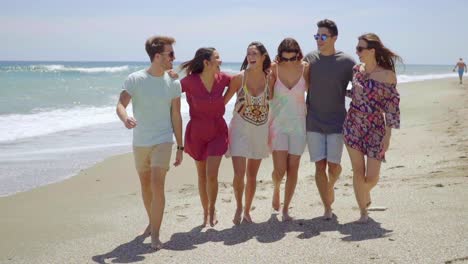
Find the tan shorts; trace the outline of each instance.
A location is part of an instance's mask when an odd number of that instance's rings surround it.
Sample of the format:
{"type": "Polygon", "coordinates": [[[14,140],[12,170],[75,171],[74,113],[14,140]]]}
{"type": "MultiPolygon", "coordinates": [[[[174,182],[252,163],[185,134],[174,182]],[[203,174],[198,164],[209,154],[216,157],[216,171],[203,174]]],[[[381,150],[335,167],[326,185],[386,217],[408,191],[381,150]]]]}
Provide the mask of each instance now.
{"type": "Polygon", "coordinates": [[[152,167],[157,167],[164,168],[169,170],[173,143],[163,143],[148,147],[140,147],[134,146],[133,151],[135,163],[136,170],[140,173],[150,171],[152,167]]]}

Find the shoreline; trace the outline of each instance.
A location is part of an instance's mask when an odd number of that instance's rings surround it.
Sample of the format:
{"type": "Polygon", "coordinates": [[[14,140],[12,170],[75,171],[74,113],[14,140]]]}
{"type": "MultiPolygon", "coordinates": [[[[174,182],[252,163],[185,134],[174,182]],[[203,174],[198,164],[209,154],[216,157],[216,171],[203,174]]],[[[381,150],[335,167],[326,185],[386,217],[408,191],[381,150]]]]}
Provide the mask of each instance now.
{"type": "MultiPolygon", "coordinates": [[[[91,165],[85,165],[84,167],[78,168],[74,170],[70,170],[70,172],[63,176],[56,176],[54,173],[52,177],[54,179],[47,183],[43,184],[42,183],[37,186],[33,187],[28,187],[24,190],[16,191],[9,193],[1,194],[0,198],[7,197],[21,193],[27,192],[39,188],[53,184],[56,184],[77,176],[82,172],[87,170],[93,167],[114,157],[124,155],[132,154],[131,150],[128,152],[123,153],[120,151],[113,151],[116,152],[120,152],[120,154],[114,154],[109,156],[107,155],[98,155],[100,156],[104,156],[97,159],[87,162],[91,165]]],[[[443,77],[445,78],[437,79],[426,80],[416,81],[404,82],[399,85],[406,86],[413,83],[424,83],[428,82],[429,83],[435,81],[441,81],[445,80],[447,81],[451,80],[455,80],[455,77],[443,77]]],[[[121,149],[127,147],[131,149],[131,144],[127,146],[125,145],[120,145],[116,147],[121,149]]],[[[231,113],[228,113],[228,108],[225,115],[231,116],[231,113]]],[[[189,120],[184,120],[184,128],[186,123],[189,120]]],[[[98,150],[102,152],[106,148],[103,148],[98,150]]],[[[192,159],[188,155],[184,155],[189,159],[192,159]]],[[[80,155],[79,153],[75,153],[76,155],[80,155]]],[[[173,153],[176,152],[174,148],[173,153]]],[[[305,151],[307,153],[307,147],[305,151]]],[[[468,80],[465,81],[468,83],[468,80]]],[[[130,135],[131,138],[131,132],[130,135]]]]}
{"type": "Polygon", "coordinates": [[[5,214],[0,219],[0,235],[9,241],[0,245],[0,263],[40,263],[61,262],[66,263],[149,262],[235,262],[242,263],[255,261],[260,263],[305,261],[343,263],[358,261],[362,263],[442,262],[468,257],[468,250],[464,242],[468,236],[468,198],[466,194],[468,183],[468,121],[468,83],[461,87],[455,78],[443,79],[400,84],[402,122],[400,130],[394,130],[386,164],[382,164],[381,179],[372,194],[375,205],[386,207],[385,211],[371,212],[372,221],[365,226],[352,224],[359,214],[353,192],[349,158],[345,149],[342,158],[343,172],[337,184],[334,211],[338,218],[328,222],[320,220],[322,210],[313,175],[314,165],[310,163],[307,151],[302,156],[298,183],[291,210],[296,219],[290,223],[280,223],[280,216],[271,210],[271,157],[263,160],[257,179],[257,191],[254,201],[252,214],[255,224],[232,227],[231,221],[235,206],[231,184],[233,171],[230,159],[223,159],[220,169],[217,208],[220,223],[213,228],[199,229],[202,217],[193,160],[186,154],[180,167],[169,169],[166,184],[166,210],[160,237],[166,243],[163,250],[155,253],[148,249],[149,239],[143,240],[135,237],[147,224],[131,153],[111,157],[66,180],[27,191],[0,198],[0,210],[5,214]],[[290,256],[284,256],[284,248],[290,248],[290,256]]]}

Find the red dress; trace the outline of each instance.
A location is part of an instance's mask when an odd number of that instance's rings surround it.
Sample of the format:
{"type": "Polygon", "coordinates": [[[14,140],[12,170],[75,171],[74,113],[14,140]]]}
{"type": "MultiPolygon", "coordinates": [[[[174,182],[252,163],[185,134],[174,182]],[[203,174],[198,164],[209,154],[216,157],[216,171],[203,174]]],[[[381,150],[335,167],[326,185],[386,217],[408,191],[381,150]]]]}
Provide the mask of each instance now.
{"type": "Polygon", "coordinates": [[[215,78],[211,92],[208,92],[201,79],[199,74],[192,74],[187,76],[181,80],[182,90],[186,95],[186,99],[189,106],[190,120],[187,125],[185,135],[185,152],[198,161],[206,160],[208,156],[223,156],[227,150],[228,142],[228,131],[226,123],[223,117],[225,109],[223,94],[225,87],[229,85],[231,77],[224,73],[218,73],[215,78]]]}

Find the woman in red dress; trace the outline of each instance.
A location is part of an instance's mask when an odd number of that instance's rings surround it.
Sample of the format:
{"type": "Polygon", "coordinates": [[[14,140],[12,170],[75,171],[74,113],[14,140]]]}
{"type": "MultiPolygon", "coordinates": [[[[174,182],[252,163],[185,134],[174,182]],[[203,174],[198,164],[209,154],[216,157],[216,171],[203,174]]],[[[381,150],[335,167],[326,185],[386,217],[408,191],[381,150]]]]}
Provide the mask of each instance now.
{"type": "Polygon", "coordinates": [[[227,151],[228,141],[228,131],[226,123],[223,117],[225,110],[223,93],[225,89],[230,83],[231,77],[224,73],[220,72],[220,66],[222,63],[218,52],[213,48],[201,48],[197,50],[193,59],[182,64],[181,68],[187,72],[187,76],[181,80],[182,90],[186,95],[186,99],[189,106],[190,120],[186,127],[185,138],[185,152],[189,154],[195,161],[198,175],[198,183],[199,193],[204,212],[203,226],[205,226],[209,223],[212,227],[217,223],[215,212],[215,206],[218,190],[218,172],[222,156],[227,151]]]}

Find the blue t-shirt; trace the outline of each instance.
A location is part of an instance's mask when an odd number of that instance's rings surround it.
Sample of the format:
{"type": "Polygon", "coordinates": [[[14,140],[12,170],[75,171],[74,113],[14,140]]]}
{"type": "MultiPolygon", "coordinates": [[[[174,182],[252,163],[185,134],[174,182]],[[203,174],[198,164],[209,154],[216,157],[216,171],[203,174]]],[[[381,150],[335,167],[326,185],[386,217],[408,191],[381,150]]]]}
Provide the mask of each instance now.
{"type": "Polygon", "coordinates": [[[123,90],[127,91],[132,96],[133,115],[137,122],[136,126],[133,130],[133,146],[152,146],[158,144],[169,142],[173,142],[173,130],[171,116],[171,104],[173,99],[181,96],[181,88],[180,81],[172,79],[167,73],[160,77],[155,77],[151,75],[145,70],[141,70],[130,74],[123,85],[123,90]]]}

